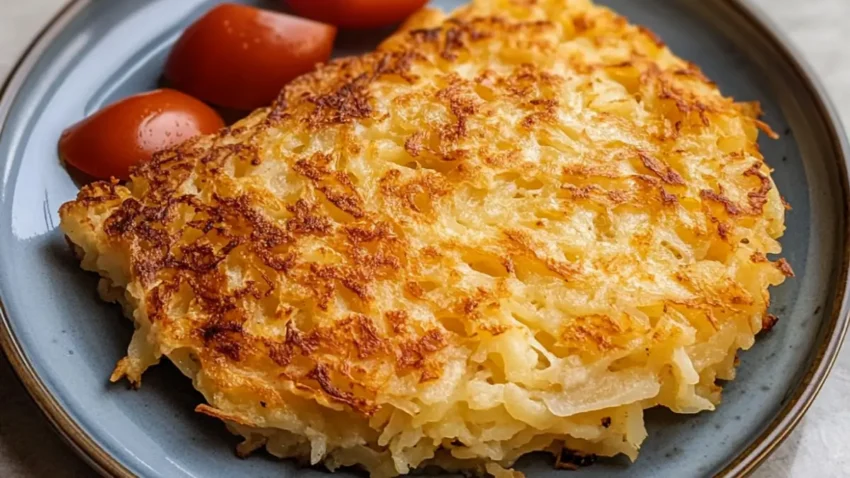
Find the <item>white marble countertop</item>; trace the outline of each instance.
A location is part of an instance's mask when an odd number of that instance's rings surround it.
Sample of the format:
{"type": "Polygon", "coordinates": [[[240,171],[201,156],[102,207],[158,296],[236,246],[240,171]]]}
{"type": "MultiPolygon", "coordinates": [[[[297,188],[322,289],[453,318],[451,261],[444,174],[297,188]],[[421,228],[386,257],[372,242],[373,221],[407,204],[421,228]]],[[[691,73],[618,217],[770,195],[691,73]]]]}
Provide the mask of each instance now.
{"type": "MultiPolygon", "coordinates": [[[[799,426],[781,446],[754,475],[759,478],[810,476],[820,478],[850,476],[850,406],[847,401],[850,396],[850,345],[844,350],[818,398],[799,426]]],[[[93,472],[61,442],[17,380],[4,357],[0,357],[0,477],[48,477],[57,478],[94,476],[93,472]]],[[[825,83],[846,124],[850,122],[850,0],[748,0],[761,6],[790,37],[825,83]]],[[[0,78],[4,78],[21,52],[44,23],[64,4],[66,0],[0,0],[0,78]]]]}

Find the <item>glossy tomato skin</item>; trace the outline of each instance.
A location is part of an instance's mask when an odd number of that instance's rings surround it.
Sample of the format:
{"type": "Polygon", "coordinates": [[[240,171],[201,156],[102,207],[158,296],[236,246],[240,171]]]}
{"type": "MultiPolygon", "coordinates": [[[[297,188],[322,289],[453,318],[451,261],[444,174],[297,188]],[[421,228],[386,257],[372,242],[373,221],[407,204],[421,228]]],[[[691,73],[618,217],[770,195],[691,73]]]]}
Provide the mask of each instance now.
{"type": "Polygon", "coordinates": [[[213,8],[185,31],[172,50],[166,65],[165,76],[171,86],[215,105],[241,110],[249,110],[269,105],[276,97],[284,85],[296,77],[312,70],[317,63],[326,62],[330,57],[336,32],[335,27],[305,19],[237,4],[226,3],[213,8]]]}
{"type": "Polygon", "coordinates": [[[197,135],[214,133],[224,126],[224,122],[215,110],[198,100],[175,90],[163,89],[131,96],[104,108],[65,130],[59,140],[59,153],[62,160],[74,168],[94,178],[101,179],[117,178],[127,179],[131,167],[152,157],[155,152],[178,144],[197,135]]]}
{"type": "Polygon", "coordinates": [[[286,4],[297,14],[304,17],[335,25],[342,28],[370,28],[397,24],[428,3],[428,0],[285,0],[286,4]]]}

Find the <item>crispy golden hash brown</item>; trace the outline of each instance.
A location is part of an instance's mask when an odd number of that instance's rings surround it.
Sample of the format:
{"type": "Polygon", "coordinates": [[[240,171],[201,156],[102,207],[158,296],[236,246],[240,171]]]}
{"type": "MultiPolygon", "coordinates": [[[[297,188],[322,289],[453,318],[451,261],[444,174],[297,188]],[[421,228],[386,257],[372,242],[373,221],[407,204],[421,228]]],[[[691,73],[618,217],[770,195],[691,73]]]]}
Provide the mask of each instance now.
{"type": "Polygon", "coordinates": [[[718,381],[734,378],[736,351],[750,347],[759,331],[771,324],[768,289],[792,274],[786,262],[766,258],[779,252],[785,209],[757,146],[759,123],[759,106],[726,99],[696,66],[674,56],[654,34],[587,0],[480,0],[450,16],[424,10],[374,53],[334,61],[288,85],[275,103],[215,135],[192,140],[139,167],[127,185],[104,182],[89,185],[61,209],[62,229],[82,254],[82,268],[100,273],[102,297],[121,303],[138,328],[112,378],[139,384],[144,370],[166,356],[192,379],[207,401],[196,410],[220,418],[244,438],[242,454],[265,445],[271,453],[335,467],[360,464],[376,476],[400,475],[424,464],[484,470],[500,476],[520,455],[537,449],[635,457],[644,438],[643,409],[660,405],[685,414],[713,409],[722,396],[718,381]]]}

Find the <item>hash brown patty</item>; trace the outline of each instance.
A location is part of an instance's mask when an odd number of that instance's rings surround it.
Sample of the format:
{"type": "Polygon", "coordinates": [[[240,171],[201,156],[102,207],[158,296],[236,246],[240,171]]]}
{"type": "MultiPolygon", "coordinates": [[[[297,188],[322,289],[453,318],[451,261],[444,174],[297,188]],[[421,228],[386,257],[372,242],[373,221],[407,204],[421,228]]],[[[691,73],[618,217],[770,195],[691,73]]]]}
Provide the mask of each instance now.
{"type": "Polygon", "coordinates": [[[376,476],[394,476],[428,464],[502,475],[520,455],[536,450],[636,457],[644,437],[643,409],[661,405],[683,414],[713,409],[721,400],[720,381],[734,378],[737,350],[751,347],[756,334],[771,323],[768,288],[793,274],[787,263],[766,258],[779,252],[785,209],[756,142],[760,130],[774,134],[758,120],[759,105],[727,99],[694,65],[677,58],[654,34],[587,0],[478,0],[448,16],[425,9],[373,53],[333,61],[289,84],[274,104],[215,134],[191,140],[138,167],[127,184],[97,181],[60,209],[62,229],[81,254],[83,268],[100,274],[102,298],[121,303],[137,331],[111,379],[140,384],[143,371],[167,356],[206,398],[196,411],[220,418],[245,439],[239,450],[242,455],[265,445],[270,453],[332,468],[357,464],[376,476]]]}

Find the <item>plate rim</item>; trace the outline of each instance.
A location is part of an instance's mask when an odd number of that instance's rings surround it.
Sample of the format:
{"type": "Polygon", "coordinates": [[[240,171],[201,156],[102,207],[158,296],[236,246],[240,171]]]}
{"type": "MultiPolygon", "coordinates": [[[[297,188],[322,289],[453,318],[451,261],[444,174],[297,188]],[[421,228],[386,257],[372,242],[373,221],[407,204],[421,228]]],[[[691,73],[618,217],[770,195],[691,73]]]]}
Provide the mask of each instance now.
{"type": "MultiPolygon", "coordinates": [[[[835,301],[824,338],[802,380],[786,404],[749,446],[739,451],[732,461],[715,476],[721,477],[749,476],[783,442],[796,427],[821,390],[838,356],[850,324],[850,310],[848,274],[850,267],[850,220],[845,228],[844,257],[837,280],[835,301]]],[[[99,445],[69,414],[51,393],[35,370],[11,328],[8,314],[0,298],[0,346],[21,383],[54,429],[75,452],[100,475],[108,477],[131,478],[135,476],[126,465],[99,445]]],[[[850,216],[850,146],[841,120],[827,90],[796,48],[766,14],[757,7],[742,0],[715,0],[734,9],[764,37],[788,63],[805,86],[808,94],[815,100],[814,108],[827,125],[832,148],[838,155],[838,165],[843,173],[840,180],[844,195],[843,204],[845,217],[850,216]]],[[[34,37],[20,55],[0,86],[0,138],[12,106],[22,85],[45,50],[65,27],[84,9],[92,4],[94,0],[67,0],[34,37]]]]}
{"type": "MultiPolygon", "coordinates": [[[[108,477],[133,478],[135,476],[127,467],[101,447],[97,445],[93,438],[74,420],[50,392],[41,378],[36,372],[10,326],[9,315],[0,296],[0,345],[15,374],[51,426],[71,449],[101,476],[108,477]]],[[[37,33],[19,56],[0,86],[0,137],[2,137],[11,107],[22,85],[42,54],[60,32],[85,8],[91,4],[92,0],[67,0],[37,33]]]]}
{"type": "MultiPolygon", "coordinates": [[[[846,221],[844,229],[844,255],[837,279],[835,299],[823,340],[815,352],[815,356],[793,394],[763,431],[725,467],[715,476],[725,478],[751,475],[785,440],[797,426],[816,399],[839,355],[850,325],[850,283],[847,278],[850,270],[850,221],[846,221]]],[[[719,0],[738,12],[767,40],[788,63],[805,86],[809,95],[815,100],[814,108],[827,125],[831,148],[838,154],[837,165],[841,171],[840,185],[844,195],[841,205],[844,218],[850,217],[850,145],[845,127],[826,87],[798,49],[767,14],[759,7],[741,0],[719,0]]]]}

